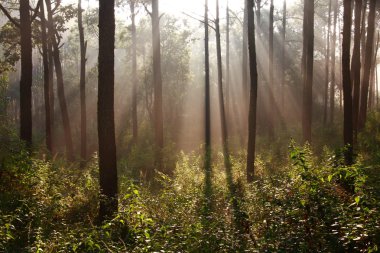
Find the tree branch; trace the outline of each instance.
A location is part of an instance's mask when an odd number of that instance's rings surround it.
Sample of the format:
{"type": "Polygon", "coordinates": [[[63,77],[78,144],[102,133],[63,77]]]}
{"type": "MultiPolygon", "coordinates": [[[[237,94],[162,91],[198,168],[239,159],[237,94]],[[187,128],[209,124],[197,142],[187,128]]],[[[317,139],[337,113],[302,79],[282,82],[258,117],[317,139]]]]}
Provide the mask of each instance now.
{"type": "Polygon", "coordinates": [[[0,10],[6,15],[10,22],[14,24],[16,27],[20,28],[20,24],[14,19],[4,7],[0,4],[0,10]]]}

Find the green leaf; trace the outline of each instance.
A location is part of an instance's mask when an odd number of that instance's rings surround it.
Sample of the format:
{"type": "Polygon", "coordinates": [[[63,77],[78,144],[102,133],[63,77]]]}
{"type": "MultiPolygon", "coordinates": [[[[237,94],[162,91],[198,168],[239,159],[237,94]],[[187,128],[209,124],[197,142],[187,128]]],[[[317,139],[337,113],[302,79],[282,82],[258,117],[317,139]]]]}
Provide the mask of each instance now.
{"type": "Polygon", "coordinates": [[[360,200],[360,196],[356,196],[355,199],[356,204],[359,204],[360,200]]]}

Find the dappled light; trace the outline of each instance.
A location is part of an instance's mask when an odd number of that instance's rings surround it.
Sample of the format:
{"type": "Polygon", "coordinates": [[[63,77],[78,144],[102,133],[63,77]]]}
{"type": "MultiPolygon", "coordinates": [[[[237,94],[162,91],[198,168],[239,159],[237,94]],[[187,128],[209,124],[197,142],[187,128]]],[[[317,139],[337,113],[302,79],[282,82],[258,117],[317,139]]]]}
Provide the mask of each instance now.
{"type": "Polygon", "coordinates": [[[101,0],[2,0],[0,4],[0,252],[378,252],[380,245],[380,186],[380,119],[379,88],[380,2],[375,0],[101,0]]]}

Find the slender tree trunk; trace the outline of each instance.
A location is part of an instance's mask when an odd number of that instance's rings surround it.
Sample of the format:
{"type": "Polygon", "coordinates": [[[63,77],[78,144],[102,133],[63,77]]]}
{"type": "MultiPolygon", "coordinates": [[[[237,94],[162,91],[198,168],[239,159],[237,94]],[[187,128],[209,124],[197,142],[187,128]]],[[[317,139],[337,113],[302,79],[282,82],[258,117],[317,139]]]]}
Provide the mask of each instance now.
{"type": "Polygon", "coordinates": [[[132,131],[133,137],[133,143],[137,143],[138,135],[138,126],[137,105],[137,81],[138,83],[137,76],[137,39],[136,28],[135,19],[136,15],[135,10],[135,5],[136,5],[135,1],[131,1],[130,3],[130,7],[132,20],[132,24],[131,28],[132,32],[132,80],[133,84],[132,89],[132,123],[133,127],[132,131]]]}
{"type": "Polygon", "coordinates": [[[163,119],[162,96],[162,83],[161,60],[160,33],[159,22],[159,4],[158,0],[152,0],[152,21],[153,55],[153,65],[154,99],[154,112],[156,153],[155,161],[156,165],[159,169],[162,169],[163,149],[164,145],[163,128],[163,119]]]}
{"type": "Polygon", "coordinates": [[[329,123],[332,125],[334,121],[335,103],[335,98],[336,78],[336,49],[337,31],[337,27],[338,7],[338,0],[333,0],[334,2],[334,15],[333,20],[334,18],[333,25],[332,43],[331,56],[331,74],[330,95],[330,100],[329,98],[330,104],[330,111],[329,116],[330,114],[329,123]]]}
{"type": "Polygon", "coordinates": [[[48,47],[47,43],[48,39],[47,37],[45,17],[44,4],[41,4],[40,7],[40,14],[39,12],[41,23],[41,31],[42,53],[43,60],[44,76],[44,90],[45,124],[46,145],[48,152],[52,153],[52,123],[51,114],[52,116],[51,107],[51,99],[50,95],[51,95],[50,87],[49,66],[48,47]]]}
{"type": "Polygon", "coordinates": [[[29,10],[30,6],[29,4],[29,0],[20,0],[20,22],[21,44],[21,69],[20,92],[20,136],[21,140],[25,141],[27,147],[31,148],[32,144],[32,82],[33,76],[32,49],[32,39],[31,22],[31,18],[29,10]]]}
{"type": "Polygon", "coordinates": [[[274,7],[273,0],[271,0],[270,6],[269,21],[269,77],[268,92],[270,103],[269,114],[267,118],[268,120],[268,134],[270,138],[274,138],[274,118],[279,115],[274,115],[276,103],[275,104],[274,93],[273,95],[275,86],[274,81],[274,7]]]}
{"type": "Polygon", "coordinates": [[[227,120],[230,124],[231,121],[230,116],[231,99],[231,95],[230,88],[231,90],[230,83],[230,21],[229,4],[228,0],[227,0],[226,15],[226,90],[226,112],[227,120]]]}
{"type": "Polygon", "coordinates": [[[247,181],[252,182],[254,178],[255,166],[255,154],[256,132],[256,123],[257,101],[258,75],[257,71],[256,52],[255,34],[254,7],[254,0],[245,0],[245,8],[247,13],[248,27],[248,46],[249,56],[250,82],[250,104],[249,109],[248,132],[248,136],[247,159],[247,181]]]}
{"type": "Polygon", "coordinates": [[[115,17],[114,10],[115,4],[114,0],[99,0],[99,50],[98,69],[99,73],[98,84],[98,128],[99,150],[99,174],[100,188],[105,197],[100,200],[99,216],[100,222],[107,218],[111,218],[114,213],[118,211],[118,201],[117,196],[118,192],[115,136],[114,109],[114,56],[115,34],[115,17]]]}
{"type": "Polygon", "coordinates": [[[46,0],[46,4],[48,16],[49,30],[49,35],[52,43],[53,51],[53,58],[56,72],[57,82],[57,93],[60,107],[61,111],[62,119],[64,130],[66,149],[67,158],[70,160],[74,160],[73,144],[72,139],[71,129],[66,100],[65,96],[63,76],[61,60],[60,59],[59,45],[55,36],[54,24],[51,6],[51,1],[46,0]]]}
{"type": "Polygon", "coordinates": [[[221,38],[219,20],[219,0],[216,0],[216,13],[215,26],[216,36],[217,58],[218,80],[219,107],[220,106],[221,127],[222,131],[222,141],[224,149],[227,149],[228,141],[228,134],[227,130],[226,117],[224,101],[223,82],[222,64],[221,45],[221,38]]]}
{"type": "Polygon", "coordinates": [[[342,69],[343,85],[344,107],[344,143],[347,149],[345,152],[345,158],[347,166],[353,164],[353,130],[352,107],[352,91],[351,87],[350,64],[351,29],[352,21],[352,17],[351,0],[344,0],[343,31],[342,54],[342,69]]]}
{"type": "Polygon", "coordinates": [[[314,0],[304,0],[304,16],[303,33],[304,37],[303,48],[303,107],[302,118],[303,136],[304,142],[311,142],[312,111],[312,97],[313,73],[314,35],[314,0]]]}
{"type": "Polygon", "coordinates": [[[330,61],[330,43],[331,21],[331,14],[332,0],[329,1],[328,14],[327,31],[326,42],[326,46],[325,67],[325,88],[324,93],[325,91],[324,98],[324,109],[323,124],[326,125],[327,121],[327,111],[328,93],[329,77],[330,65],[329,67],[330,61]]]}
{"type": "Polygon", "coordinates": [[[211,164],[211,123],[210,100],[210,88],[209,55],[209,33],[208,4],[208,0],[205,0],[205,13],[204,17],[205,39],[205,165],[204,163],[205,171],[205,185],[206,207],[206,215],[208,215],[211,208],[211,198],[210,198],[212,190],[211,183],[211,175],[212,171],[211,164]]]}
{"type": "Polygon", "coordinates": [[[48,37],[49,37],[47,45],[48,60],[49,78],[49,95],[50,101],[49,99],[50,105],[50,119],[52,128],[51,137],[52,135],[51,142],[51,151],[53,155],[55,153],[54,140],[54,129],[55,111],[55,107],[54,100],[55,102],[54,89],[54,63],[52,47],[49,28],[48,30],[48,37]]]}
{"type": "Polygon", "coordinates": [[[282,61],[281,64],[281,106],[284,110],[285,104],[284,98],[285,96],[285,79],[286,69],[285,62],[286,42],[286,19],[287,11],[286,0],[284,0],[283,3],[283,8],[282,27],[282,40],[281,59],[282,61]]]}
{"type": "Polygon", "coordinates": [[[244,10],[243,27],[243,38],[242,59],[242,90],[242,94],[244,105],[244,115],[248,115],[249,101],[248,92],[249,88],[248,79],[249,81],[248,64],[248,33],[247,14],[247,10],[244,10]]]}
{"type": "Polygon", "coordinates": [[[358,125],[359,132],[364,126],[366,121],[367,113],[368,92],[369,88],[370,74],[373,56],[373,45],[375,29],[375,18],[376,0],[370,0],[370,3],[368,19],[367,38],[366,43],[365,60],[363,72],[362,87],[360,102],[360,107],[358,125]]]}
{"type": "Polygon", "coordinates": [[[354,45],[352,58],[351,69],[351,77],[353,92],[353,122],[354,140],[358,139],[357,138],[358,122],[359,109],[360,87],[361,68],[360,55],[360,51],[361,29],[361,22],[362,4],[362,0],[355,0],[355,18],[354,45]]]}
{"type": "Polygon", "coordinates": [[[369,95],[370,93],[369,100],[369,105],[368,105],[371,110],[374,108],[375,97],[376,93],[375,89],[376,89],[375,79],[376,65],[377,65],[376,61],[379,44],[379,38],[378,36],[376,40],[374,37],[374,46],[373,61],[371,69],[370,80],[370,90],[369,95]]]}
{"type": "Polygon", "coordinates": [[[78,0],[78,25],[80,44],[80,92],[81,114],[81,167],[83,168],[87,159],[87,124],[86,103],[86,59],[87,43],[84,38],[84,31],[82,22],[82,15],[81,0],[78,0]]]}

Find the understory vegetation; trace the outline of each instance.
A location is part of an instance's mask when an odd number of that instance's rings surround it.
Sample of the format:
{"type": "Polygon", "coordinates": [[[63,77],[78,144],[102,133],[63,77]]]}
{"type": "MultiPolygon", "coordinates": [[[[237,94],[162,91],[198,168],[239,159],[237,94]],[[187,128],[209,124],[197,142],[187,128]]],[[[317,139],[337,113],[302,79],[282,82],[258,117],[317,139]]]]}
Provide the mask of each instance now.
{"type": "MultiPolygon", "coordinates": [[[[132,171],[133,164],[120,163],[119,169],[124,176],[119,176],[119,211],[114,218],[103,223],[97,221],[99,191],[97,158],[96,153],[83,170],[78,170],[77,164],[69,164],[57,157],[47,159],[38,153],[30,157],[13,132],[6,127],[1,130],[4,137],[1,144],[0,205],[0,252],[374,252],[378,250],[380,239],[380,218],[379,207],[380,187],[375,183],[379,181],[379,132],[376,128],[379,124],[379,112],[371,114],[366,130],[360,135],[361,149],[353,166],[344,166],[343,150],[332,150],[326,147],[316,156],[310,146],[299,147],[295,142],[291,142],[286,156],[273,162],[277,168],[270,168],[263,161],[270,159],[271,154],[259,154],[256,162],[257,174],[254,183],[247,184],[245,178],[245,153],[235,152],[232,156],[232,180],[224,169],[223,154],[216,151],[213,155],[212,180],[211,191],[206,192],[202,156],[197,153],[179,153],[176,158],[175,169],[171,176],[156,171],[154,180],[146,180],[142,175],[132,171]]],[[[138,151],[132,151],[132,155],[139,156],[138,151]]]]}

